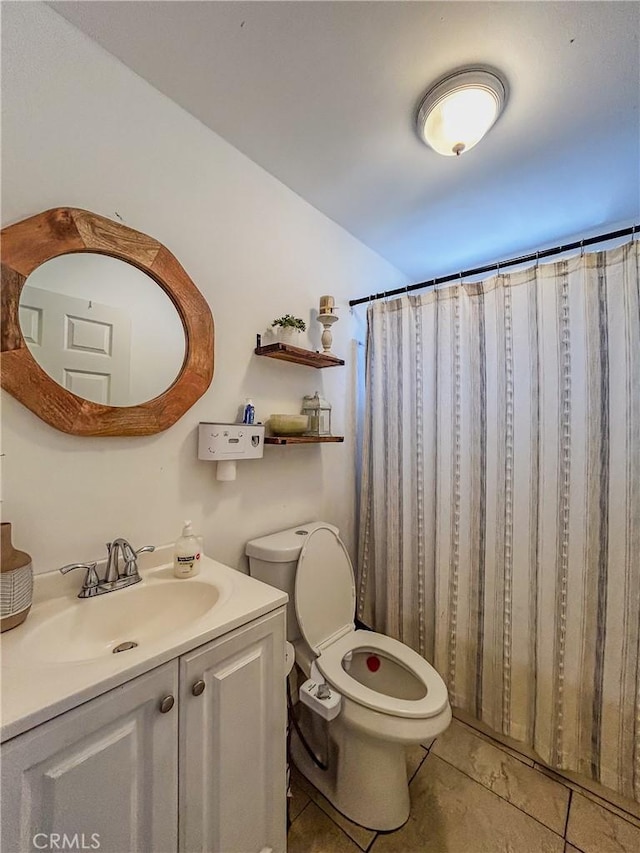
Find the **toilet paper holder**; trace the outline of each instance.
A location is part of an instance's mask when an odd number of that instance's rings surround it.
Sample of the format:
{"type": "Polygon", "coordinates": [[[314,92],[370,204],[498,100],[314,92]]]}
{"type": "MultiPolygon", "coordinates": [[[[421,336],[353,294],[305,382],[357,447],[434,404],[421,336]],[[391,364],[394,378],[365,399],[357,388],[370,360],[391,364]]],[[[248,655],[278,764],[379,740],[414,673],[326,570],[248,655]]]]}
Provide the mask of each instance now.
{"type": "Polygon", "coordinates": [[[236,479],[236,460],[262,458],[264,451],[264,435],[265,427],[261,424],[246,424],[207,422],[201,422],[199,426],[198,441],[198,459],[218,462],[216,478],[221,481],[232,481],[236,479]]]}

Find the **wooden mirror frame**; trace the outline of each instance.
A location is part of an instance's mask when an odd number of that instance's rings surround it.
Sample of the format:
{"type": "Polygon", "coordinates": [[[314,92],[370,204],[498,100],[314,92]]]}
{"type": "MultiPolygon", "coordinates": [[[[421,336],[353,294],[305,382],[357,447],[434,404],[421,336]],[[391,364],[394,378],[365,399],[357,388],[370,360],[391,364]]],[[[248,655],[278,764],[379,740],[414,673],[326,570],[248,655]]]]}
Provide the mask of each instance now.
{"type": "Polygon", "coordinates": [[[158,241],[126,226],[85,210],[70,208],[54,208],[7,227],[1,231],[1,282],[0,385],[50,426],[74,435],[95,436],[151,435],[169,428],[202,396],[211,383],[214,367],[214,329],[213,318],[207,302],[172,253],[158,241]],[[31,354],[22,334],[19,319],[20,294],[27,278],[34,269],[50,259],[67,254],[81,252],[104,254],[132,264],[150,276],[166,293],[177,310],[183,325],[185,337],[185,356],[180,373],[170,387],[158,397],[140,404],[126,407],[107,406],[84,399],[63,388],[43,370],[31,354]]]}

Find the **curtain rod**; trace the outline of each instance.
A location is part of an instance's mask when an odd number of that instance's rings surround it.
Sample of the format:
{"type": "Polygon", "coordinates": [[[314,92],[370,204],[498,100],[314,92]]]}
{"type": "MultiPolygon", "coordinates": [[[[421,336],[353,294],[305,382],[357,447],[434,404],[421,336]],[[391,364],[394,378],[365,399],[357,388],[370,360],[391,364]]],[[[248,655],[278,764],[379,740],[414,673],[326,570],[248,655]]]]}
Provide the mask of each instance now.
{"type": "Polygon", "coordinates": [[[487,272],[498,271],[503,268],[541,259],[576,249],[581,249],[587,246],[629,235],[633,235],[640,230],[640,225],[636,224],[626,228],[605,234],[517,257],[449,275],[375,294],[349,301],[350,307],[391,296],[405,294],[416,290],[430,287],[487,272]]]}

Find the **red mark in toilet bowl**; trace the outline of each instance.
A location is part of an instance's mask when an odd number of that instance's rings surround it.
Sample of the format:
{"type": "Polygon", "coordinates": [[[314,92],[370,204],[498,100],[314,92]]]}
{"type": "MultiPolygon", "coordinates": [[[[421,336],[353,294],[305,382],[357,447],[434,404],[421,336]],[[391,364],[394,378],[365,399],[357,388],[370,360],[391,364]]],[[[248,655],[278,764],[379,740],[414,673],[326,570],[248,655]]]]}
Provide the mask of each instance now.
{"type": "Polygon", "coordinates": [[[378,656],[374,655],[369,655],[366,660],[366,664],[368,668],[371,672],[377,672],[380,667],[380,660],[378,656]]]}

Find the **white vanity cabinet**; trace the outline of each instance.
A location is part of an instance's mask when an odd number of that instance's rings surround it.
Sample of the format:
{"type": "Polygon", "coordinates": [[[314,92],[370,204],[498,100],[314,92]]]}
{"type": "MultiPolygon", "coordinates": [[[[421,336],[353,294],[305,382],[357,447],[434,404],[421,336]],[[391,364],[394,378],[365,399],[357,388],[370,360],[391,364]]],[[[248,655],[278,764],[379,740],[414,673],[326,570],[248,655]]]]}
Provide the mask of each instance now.
{"type": "Polygon", "coordinates": [[[240,853],[267,850],[282,852],[286,850],[286,726],[284,642],[285,624],[281,613],[277,618],[268,617],[180,657],[180,713],[179,850],[183,853],[206,853],[217,851],[240,853]]]}
{"type": "Polygon", "coordinates": [[[103,853],[257,853],[264,851],[282,853],[286,850],[284,612],[282,607],[150,671],[2,744],[2,850],[11,853],[57,849],[98,849],[103,853]],[[62,847],[62,834],[76,838],[74,848],[62,847]]]}
{"type": "Polygon", "coordinates": [[[173,661],[151,671],[11,740],[2,746],[2,850],[11,853],[62,848],[62,835],[77,839],[68,849],[93,849],[114,853],[175,850],[177,834],[178,715],[177,702],[164,714],[160,709],[161,702],[178,694],[178,661],[173,661]]]}

